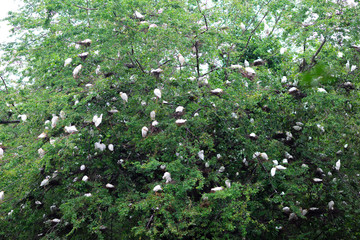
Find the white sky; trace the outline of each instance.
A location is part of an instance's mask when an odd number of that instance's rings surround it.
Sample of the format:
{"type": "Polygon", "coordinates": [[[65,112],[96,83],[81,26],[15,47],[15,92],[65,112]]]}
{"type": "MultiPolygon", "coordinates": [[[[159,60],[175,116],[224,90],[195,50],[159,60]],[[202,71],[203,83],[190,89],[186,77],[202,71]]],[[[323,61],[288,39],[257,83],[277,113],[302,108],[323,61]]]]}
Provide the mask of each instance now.
{"type": "MultiPolygon", "coordinates": [[[[0,19],[7,17],[9,11],[17,11],[19,4],[22,1],[20,0],[0,0],[0,19]]],[[[7,22],[0,22],[0,43],[5,43],[8,38],[10,34],[9,32],[10,28],[11,27],[7,25],[7,22]]]]}

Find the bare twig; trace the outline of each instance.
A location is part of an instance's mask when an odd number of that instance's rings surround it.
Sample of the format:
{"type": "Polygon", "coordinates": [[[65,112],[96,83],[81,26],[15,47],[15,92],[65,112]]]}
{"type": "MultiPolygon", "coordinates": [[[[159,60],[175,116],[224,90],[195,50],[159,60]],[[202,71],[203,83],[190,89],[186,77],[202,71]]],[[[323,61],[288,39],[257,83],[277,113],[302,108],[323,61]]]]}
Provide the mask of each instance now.
{"type": "Polygon", "coordinates": [[[199,64],[200,66],[199,59],[199,48],[198,50],[199,46],[199,43],[196,39],[195,46],[194,44],[196,51],[196,68],[198,77],[200,77],[200,68],[199,64]]]}
{"type": "Polygon", "coordinates": [[[220,67],[216,67],[212,69],[208,72],[200,76],[201,77],[205,76],[216,70],[220,69],[220,67]]]}
{"type": "Polygon", "coordinates": [[[8,94],[8,89],[5,81],[2,76],[0,76],[5,86],[6,91],[8,94]]]}
{"type": "Polygon", "coordinates": [[[20,123],[20,120],[6,121],[1,121],[0,119],[0,124],[9,124],[16,123],[20,123]]]}
{"type": "Polygon", "coordinates": [[[320,46],[319,47],[316,52],[312,57],[311,60],[311,64],[314,65],[315,65],[314,62],[315,64],[315,59],[320,52],[323,47],[325,44],[327,40],[325,36],[324,39],[320,46]]]}
{"type": "Polygon", "coordinates": [[[151,215],[151,216],[147,224],[148,225],[145,227],[149,229],[152,221],[153,221],[154,215],[151,215]]]}
{"type": "Polygon", "coordinates": [[[248,46],[253,35],[262,22],[268,14],[269,12],[268,10],[264,15],[262,19],[259,22],[255,28],[253,29],[248,38],[246,45],[243,50],[243,53],[240,58],[242,57],[248,47],[248,46]]]}

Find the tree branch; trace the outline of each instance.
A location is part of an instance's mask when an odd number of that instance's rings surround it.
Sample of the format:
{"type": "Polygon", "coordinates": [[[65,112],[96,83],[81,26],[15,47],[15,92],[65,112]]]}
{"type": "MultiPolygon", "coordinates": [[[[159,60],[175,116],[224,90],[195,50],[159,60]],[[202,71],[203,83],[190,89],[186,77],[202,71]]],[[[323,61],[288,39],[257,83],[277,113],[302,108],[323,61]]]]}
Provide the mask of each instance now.
{"type": "Polygon", "coordinates": [[[6,91],[8,94],[8,89],[6,84],[5,81],[1,75],[0,77],[2,80],[5,86],[6,91]]]}
{"type": "Polygon", "coordinates": [[[320,46],[317,50],[316,52],[311,59],[311,64],[314,64],[315,66],[314,62],[315,64],[315,59],[322,49],[325,44],[327,40],[325,36],[324,39],[320,46]]]}
{"type": "Polygon", "coordinates": [[[1,121],[0,119],[0,124],[9,124],[16,123],[20,123],[20,120],[8,121],[1,121]]]}
{"type": "Polygon", "coordinates": [[[199,42],[197,41],[195,42],[196,56],[196,66],[198,77],[200,77],[200,73],[199,60],[199,52],[198,48],[199,42]]]}
{"type": "Polygon", "coordinates": [[[259,22],[255,28],[254,28],[250,34],[250,36],[248,38],[246,45],[243,50],[243,53],[240,58],[242,57],[248,47],[250,41],[253,35],[262,22],[268,14],[269,12],[268,10],[264,15],[262,19],[259,22]]]}

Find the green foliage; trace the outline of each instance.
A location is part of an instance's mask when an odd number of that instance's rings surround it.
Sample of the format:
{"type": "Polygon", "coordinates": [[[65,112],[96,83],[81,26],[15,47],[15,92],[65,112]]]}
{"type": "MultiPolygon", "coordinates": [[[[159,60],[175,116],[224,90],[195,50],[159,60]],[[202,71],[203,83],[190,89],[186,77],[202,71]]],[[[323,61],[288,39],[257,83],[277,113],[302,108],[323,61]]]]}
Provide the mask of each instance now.
{"type": "Polygon", "coordinates": [[[327,239],[359,239],[358,195],[359,153],[359,69],[351,70],[352,65],[359,65],[359,52],[349,46],[359,43],[357,8],[328,1],[240,1],[213,1],[214,5],[204,5],[205,1],[94,0],[85,2],[73,0],[53,1],[26,0],[20,12],[8,15],[17,41],[3,46],[3,76],[9,89],[0,92],[0,142],[5,154],[0,160],[0,191],[4,191],[4,199],[0,203],[0,239],[327,239]],[[64,130],[73,125],[79,130],[73,134],[64,130]],[[95,115],[103,119],[97,127],[93,121],[95,115]],[[161,98],[154,97],[154,89],[161,89],[161,98]],[[16,122],[21,114],[26,114],[27,120],[16,122]],[[175,124],[177,119],[186,119],[185,125],[175,124]],[[254,75],[245,66],[245,60],[250,63],[254,75]],[[81,63],[82,67],[78,74],[72,73],[81,63]],[[14,74],[19,78],[15,82],[8,81],[14,74]],[[121,93],[127,93],[128,101],[121,99],[121,93]],[[88,51],[86,60],[77,56],[88,51]],[[51,123],[54,116],[60,116],[56,124],[51,123]],[[175,112],[178,106],[183,106],[185,111],[175,112]],[[63,62],[69,58],[73,59],[66,67],[63,62]],[[156,124],[149,115],[155,112],[156,124]],[[91,44],[84,44],[84,39],[91,39],[91,44]],[[296,94],[288,91],[296,86],[296,94]],[[213,92],[219,87],[223,93],[213,92]],[[47,178],[50,183],[41,186],[47,178]],[[340,169],[335,168],[340,159],[340,169]]]}

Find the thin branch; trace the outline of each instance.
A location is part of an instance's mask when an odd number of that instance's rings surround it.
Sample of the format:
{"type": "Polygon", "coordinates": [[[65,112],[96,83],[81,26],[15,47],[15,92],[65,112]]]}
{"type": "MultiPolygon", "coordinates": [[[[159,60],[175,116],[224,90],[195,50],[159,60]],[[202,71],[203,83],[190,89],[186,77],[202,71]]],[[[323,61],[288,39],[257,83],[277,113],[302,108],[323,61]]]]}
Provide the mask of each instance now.
{"type": "Polygon", "coordinates": [[[147,229],[149,229],[154,217],[154,215],[152,214],[146,226],[147,229]]]}
{"type": "MultiPolygon", "coordinates": [[[[268,14],[269,12],[268,10],[264,15],[262,19],[261,19],[257,25],[252,31],[250,34],[250,36],[248,38],[246,45],[243,50],[243,54],[242,55],[244,54],[248,46],[253,35],[262,22],[268,14]]],[[[240,59],[242,57],[241,55],[240,59]]]]}
{"type": "Polygon", "coordinates": [[[2,76],[0,76],[5,86],[6,91],[8,94],[8,89],[6,84],[5,81],[2,76]]]}
{"type": "Polygon", "coordinates": [[[266,4],[265,2],[263,5],[262,4],[256,14],[254,15],[249,24],[250,26],[252,24],[260,12],[264,6],[265,5],[266,6],[273,0],[269,0],[266,4]]]}
{"type": "Polygon", "coordinates": [[[216,70],[220,69],[220,67],[216,67],[212,69],[208,72],[200,76],[201,77],[205,76],[216,70]]]}
{"type": "Polygon", "coordinates": [[[322,49],[325,44],[327,40],[325,36],[324,39],[320,46],[317,50],[316,52],[311,59],[311,64],[314,64],[315,63],[315,59],[322,49]]]}
{"type": "MultiPolygon", "coordinates": [[[[135,61],[143,73],[147,73],[146,72],[138,60],[135,58],[135,61]]],[[[128,53],[129,56],[132,63],[135,65],[131,57],[130,58],[130,53],[128,53]]],[[[132,47],[132,51],[131,55],[134,55],[134,51],[132,47]]]]}
{"type": "Polygon", "coordinates": [[[199,11],[202,15],[203,16],[205,23],[207,31],[208,29],[208,22],[206,17],[205,14],[202,13],[200,5],[198,0],[197,1],[197,3],[199,11]]]}
{"type": "Polygon", "coordinates": [[[196,66],[198,77],[200,77],[200,68],[199,64],[200,66],[199,59],[199,51],[198,47],[199,43],[198,41],[195,42],[196,56],[196,66]]]}
{"type": "Polygon", "coordinates": [[[89,8],[80,6],[73,4],[72,5],[81,9],[88,10],[98,10],[98,8],[89,8]]]}
{"type": "Polygon", "coordinates": [[[87,16],[88,28],[90,28],[90,23],[89,14],[90,16],[89,9],[89,0],[87,0],[87,16]]]}
{"type": "Polygon", "coordinates": [[[144,73],[146,73],[139,61],[136,59],[135,60],[139,67],[142,71],[144,73]]]}
{"type": "Polygon", "coordinates": [[[173,60],[170,59],[168,60],[163,63],[158,66],[160,67],[165,65],[169,62],[173,60]]]}
{"type": "Polygon", "coordinates": [[[268,36],[271,36],[275,29],[275,28],[279,21],[283,12],[285,12],[285,8],[284,7],[280,13],[279,17],[276,18],[276,15],[275,17],[276,21],[275,19],[275,23],[271,31],[268,36]]]}
{"type": "Polygon", "coordinates": [[[16,123],[20,123],[20,120],[8,121],[1,121],[0,119],[0,124],[9,124],[16,123]]]}

